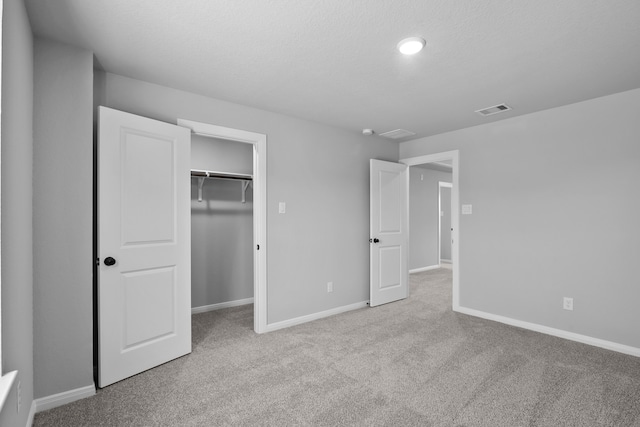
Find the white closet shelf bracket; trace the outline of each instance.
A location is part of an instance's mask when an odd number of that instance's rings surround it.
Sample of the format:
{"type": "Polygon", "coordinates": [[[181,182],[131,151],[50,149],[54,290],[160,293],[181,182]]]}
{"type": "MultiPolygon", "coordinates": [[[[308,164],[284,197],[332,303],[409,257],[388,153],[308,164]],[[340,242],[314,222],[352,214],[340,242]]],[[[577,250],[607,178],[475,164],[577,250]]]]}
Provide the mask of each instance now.
{"type": "Polygon", "coordinates": [[[199,170],[191,169],[191,178],[198,178],[198,201],[202,203],[202,191],[205,179],[208,178],[216,179],[235,180],[241,181],[242,189],[242,203],[246,203],[246,190],[253,179],[252,175],[226,172],[214,171],[199,170]]]}
{"type": "Polygon", "coordinates": [[[242,184],[242,200],[241,200],[243,204],[246,203],[246,191],[250,183],[250,181],[243,181],[242,184]]]}
{"type": "Polygon", "coordinates": [[[199,177],[198,180],[198,201],[201,202],[202,202],[202,194],[205,177],[199,177]]]}

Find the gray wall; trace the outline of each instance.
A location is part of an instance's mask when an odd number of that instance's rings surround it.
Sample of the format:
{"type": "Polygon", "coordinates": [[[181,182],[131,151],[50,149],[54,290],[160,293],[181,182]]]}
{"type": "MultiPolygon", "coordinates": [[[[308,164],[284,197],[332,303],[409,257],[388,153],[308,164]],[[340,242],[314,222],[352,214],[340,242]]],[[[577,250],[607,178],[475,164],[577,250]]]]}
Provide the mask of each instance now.
{"type": "Polygon", "coordinates": [[[451,182],[452,173],[434,170],[414,165],[410,170],[410,255],[409,266],[410,270],[439,265],[438,253],[438,185],[438,181],[451,182]]]}
{"type": "Polygon", "coordinates": [[[33,398],[33,304],[32,300],[33,282],[32,264],[33,260],[32,237],[32,166],[33,140],[32,136],[33,102],[33,41],[23,2],[18,0],[4,0],[2,35],[2,73],[1,196],[2,215],[1,226],[1,240],[2,268],[1,272],[2,358],[2,374],[15,370],[19,371],[17,380],[21,382],[22,404],[20,414],[16,412],[16,383],[0,416],[0,426],[25,426],[33,398]]]}
{"type": "Polygon", "coordinates": [[[462,306],[533,323],[640,348],[640,312],[637,308],[640,292],[637,269],[640,237],[638,214],[640,207],[640,143],[640,89],[639,89],[400,144],[400,157],[405,158],[457,149],[460,150],[460,203],[473,205],[473,215],[460,215],[460,294],[462,306]],[[562,310],[562,300],[565,296],[574,298],[574,311],[562,310]]]}
{"type": "Polygon", "coordinates": [[[92,310],[92,155],[93,56],[90,52],[42,39],[36,39],[34,81],[34,210],[33,227],[34,249],[34,353],[35,397],[43,397],[93,384],[92,357],[93,353],[92,310]]]}
{"type": "MultiPolygon", "coordinates": [[[[440,256],[441,260],[452,261],[451,225],[451,188],[447,187],[440,187],[440,196],[441,224],[440,231],[441,229],[440,246],[440,256]]],[[[451,183],[451,178],[446,182],[451,183]]]]}
{"type": "MultiPolygon", "coordinates": [[[[203,188],[202,202],[198,202],[198,179],[192,178],[191,183],[191,245],[192,307],[197,307],[249,298],[253,298],[253,213],[252,184],[246,189],[246,203],[242,204],[242,182],[216,179],[206,179],[203,188]]],[[[191,167],[197,169],[252,174],[253,162],[253,145],[192,135],[191,154],[191,167]]]]}
{"type": "Polygon", "coordinates": [[[369,278],[369,177],[369,159],[398,160],[398,146],[395,142],[362,136],[358,130],[349,131],[147,83],[107,73],[100,86],[105,106],[173,123],[181,118],[266,134],[268,163],[267,178],[268,324],[368,300],[369,278]],[[282,201],[287,203],[287,214],[278,214],[278,204],[282,201]],[[326,293],[327,281],[334,281],[334,293],[326,293]]]}

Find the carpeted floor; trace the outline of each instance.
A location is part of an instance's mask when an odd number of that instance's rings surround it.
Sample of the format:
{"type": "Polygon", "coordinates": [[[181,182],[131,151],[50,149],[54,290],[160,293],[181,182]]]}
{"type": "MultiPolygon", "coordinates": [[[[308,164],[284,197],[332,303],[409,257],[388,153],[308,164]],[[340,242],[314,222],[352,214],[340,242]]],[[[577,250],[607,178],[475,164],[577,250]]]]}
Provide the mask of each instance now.
{"type": "Polygon", "coordinates": [[[441,269],[411,275],[411,297],[400,302],[358,310],[268,334],[257,335],[252,332],[252,305],[193,315],[193,353],[99,391],[92,397],[37,414],[34,426],[212,426],[216,425],[323,426],[355,425],[432,426],[640,426],[640,359],[456,313],[451,312],[451,270],[441,269]]]}

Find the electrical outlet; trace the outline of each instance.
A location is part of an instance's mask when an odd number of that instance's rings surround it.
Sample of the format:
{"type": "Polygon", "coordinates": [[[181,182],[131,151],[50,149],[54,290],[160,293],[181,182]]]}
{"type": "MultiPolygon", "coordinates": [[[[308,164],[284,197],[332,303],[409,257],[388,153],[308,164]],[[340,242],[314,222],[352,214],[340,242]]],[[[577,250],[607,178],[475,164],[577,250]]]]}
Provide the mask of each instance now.
{"type": "Polygon", "coordinates": [[[573,309],[573,298],[565,297],[563,299],[563,309],[572,311],[573,309]]]}
{"type": "Polygon", "coordinates": [[[333,292],[333,282],[327,282],[327,292],[329,293],[333,292]]]}
{"type": "Polygon", "coordinates": [[[18,415],[20,413],[21,405],[21,381],[18,381],[17,386],[17,402],[16,407],[18,415]]]}

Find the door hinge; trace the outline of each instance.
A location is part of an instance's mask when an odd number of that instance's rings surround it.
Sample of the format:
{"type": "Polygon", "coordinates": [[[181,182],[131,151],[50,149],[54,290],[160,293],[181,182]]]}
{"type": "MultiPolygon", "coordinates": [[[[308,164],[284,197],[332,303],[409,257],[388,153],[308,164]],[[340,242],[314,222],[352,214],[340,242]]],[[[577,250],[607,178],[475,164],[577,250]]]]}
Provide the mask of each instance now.
{"type": "Polygon", "coordinates": [[[100,259],[98,258],[96,258],[96,262],[95,260],[97,266],[101,265],[100,264],[100,259]]]}

